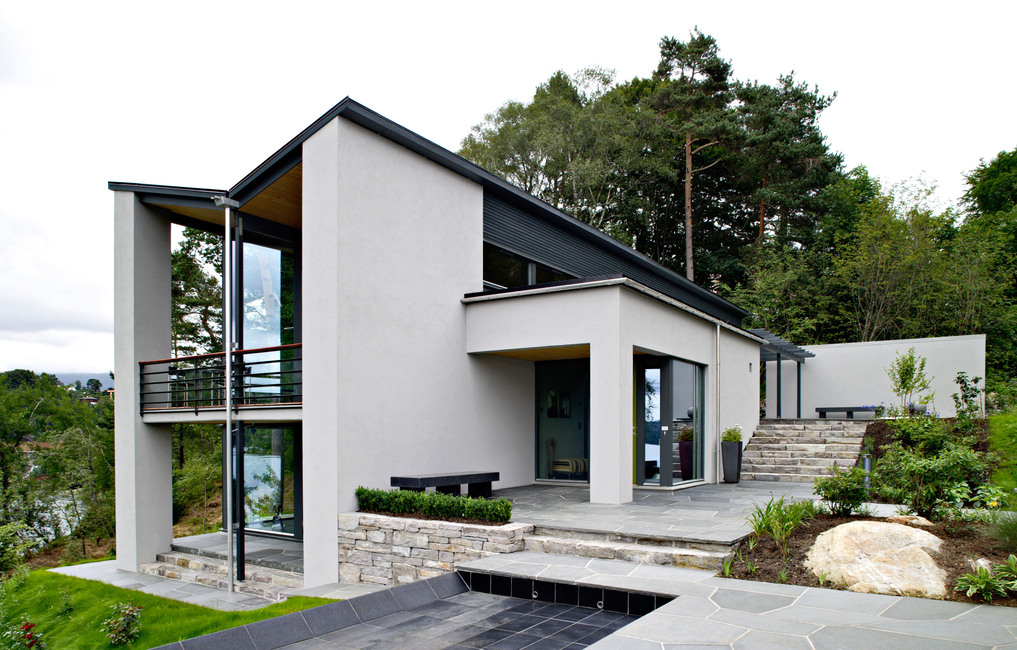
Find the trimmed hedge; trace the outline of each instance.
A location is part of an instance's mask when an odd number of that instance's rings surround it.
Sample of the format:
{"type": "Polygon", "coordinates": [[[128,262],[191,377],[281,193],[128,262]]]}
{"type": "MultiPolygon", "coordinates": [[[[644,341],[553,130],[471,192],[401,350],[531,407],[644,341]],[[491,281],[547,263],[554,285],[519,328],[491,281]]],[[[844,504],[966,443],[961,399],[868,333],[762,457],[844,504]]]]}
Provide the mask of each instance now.
{"type": "Polygon", "coordinates": [[[512,507],[509,499],[501,498],[491,501],[481,498],[477,499],[440,493],[429,493],[404,490],[390,490],[370,489],[360,486],[356,491],[360,511],[368,511],[398,515],[419,515],[439,519],[469,519],[497,523],[505,523],[510,520],[512,507]]]}

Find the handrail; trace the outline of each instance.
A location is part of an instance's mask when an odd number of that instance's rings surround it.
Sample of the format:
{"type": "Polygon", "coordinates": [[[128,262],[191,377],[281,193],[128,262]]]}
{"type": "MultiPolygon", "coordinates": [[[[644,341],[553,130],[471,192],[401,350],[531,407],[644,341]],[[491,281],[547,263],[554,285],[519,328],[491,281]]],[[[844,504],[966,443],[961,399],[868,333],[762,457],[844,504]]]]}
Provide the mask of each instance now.
{"type": "MultiPolygon", "coordinates": [[[[216,352],[196,355],[144,361],[139,362],[139,365],[147,365],[159,363],[178,362],[199,359],[218,357],[225,357],[225,352],[216,352]]],[[[278,346],[237,350],[233,352],[234,355],[241,354],[247,354],[272,351],[279,350],[301,348],[302,343],[297,343],[278,346]]]]}
{"type": "MultiPolygon", "coordinates": [[[[225,352],[143,361],[139,362],[140,408],[142,412],[157,410],[192,410],[196,413],[203,408],[224,408],[226,401],[225,370],[225,352]]],[[[234,370],[231,402],[234,410],[246,407],[274,405],[296,405],[301,402],[302,384],[302,370],[301,343],[248,349],[234,351],[234,370]],[[246,360],[248,356],[266,356],[275,353],[275,357],[246,360]]]]}

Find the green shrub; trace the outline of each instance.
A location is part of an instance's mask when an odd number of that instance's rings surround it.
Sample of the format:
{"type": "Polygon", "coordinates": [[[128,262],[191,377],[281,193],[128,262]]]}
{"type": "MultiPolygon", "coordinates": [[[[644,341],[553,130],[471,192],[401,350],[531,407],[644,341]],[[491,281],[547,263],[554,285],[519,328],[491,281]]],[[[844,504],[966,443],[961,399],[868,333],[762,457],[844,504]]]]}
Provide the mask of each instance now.
{"type": "Polygon", "coordinates": [[[758,537],[771,537],[784,556],[789,555],[788,542],[790,534],[802,525],[805,520],[813,518],[817,510],[815,504],[811,501],[785,502],[783,495],[778,499],[771,499],[764,507],[753,503],[753,509],[749,514],[747,518],[754,535],[758,537]]]}
{"type": "Polygon", "coordinates": [[[816,477],[813,482],[815,493],[823,498],[829,505],[831,513],[838,516],[849,516],[866,502],[868,498],[867,490],[864,484],[866,473],[862,467],[853,467],[847,470],[834,466],[831,470],[831,475],[826,477],[816,477]]]}
{"type": "Polygon", "coordinates": [[[928,453],[937,453],[950,442],[954,439],[953,434],[942,420],[931,417],[919,417],[915,418],[900,418],[886,421],[896,439],[906,446],[915,446],[928,453]]]}
{"type": "Polygon", "coordinates": [[[991,603],[993,596],[1006,596],[1006,589],[1002,581],[994,573],[983,567],[977,567],[976,572],[962,575],[957,581],[954,591],[964,591],[968,597],[981,599],[986,603],[991,603]]]}
{"type": "Polygon", "coordinates": [[[994,565],[994,573],[1007,590],[1017,592],[1017,556],[1010,554],[1006,563],[994,565]]]}
{"type": "Polygon", "coordinates": [[[992,529],[992,533],[995,538],[1003,549],[1011,553],[1017,553],[1017,512],[1010,511],[1000,513],[992,529]]]}
{"type": "Polygon", "coordinates": [[[20,522],[13,522],[6,524],[0,525],[0,576],[9,572],[19,565],[26,552],[33,548],[33,544],[26,539],[27,526],[20,522]]]}
{"type": "Polygon", "coordinates": [[[477,499],[440,493],[432,493],[398,490],[387,490],[369,489],[362,486],[356,489],[359,510],[404,515],[419,515],[441,519],[471,519],[496,523],[505,523],[511,519],[511,502],[503,498],[493,500],[477,499]]]}
{"type": "Polygon", "coordinates": [[[936,454],[925,455],[921,449],[909,449],[897,442],[887,447],[877,465],[875,473],[876,484],[881,495],[892,502],[901,504],[911,512],[930,519],[939,516],[959,483],[979,485],[983,483],[987,470],[987,465],[982,455],[969,448],[949,442],[936,454]]]}
{"type": "Polygon", "coordinates": [[[959,393],[953,393],[952,396],[955,406],[958,430],[969,434],[974,428],[975,421],[981,416],[981,396],[983,389],[978,387],[981,377],[975,377],[970,380],[965,372],[958,372],[955,381],[959,388],[959,393]]]}
{"type": "Polygon", "coordinates": [[[119,602],[112,606],[111,616],[102,622],[101,629],[105,632],[110,645],[117,646],[130,644],[137,639],[140,633],[140,612],[142,607],[134,603],[119,602]]]}
{"type": "Polygon", "coordinates": [[[721,437],[722,442],[741,442],[742,438],[742,433],[740,425],[735,425],[724,430],[721,437]]]}
{"type": "Polygon", "coordinates": [[[36,631],[37,626],[25,616],[17,623],[1,624],[0,635],[0,649],[5,650],[18,650],[22,649],[45,650],[47,647],[42,634],[36,631]]]}
{"type": "MultiPolygon", "coordinates": [[[[894,392],[900,400],[900,408],[906,412],[912,403],[914,398],[931,387],[931,382],[925,373],[927,359],[922,356],[916,356],[914,347],[910,347],[904,355],[897,354],[893,363],[885,369],[893,387],[894,392]]],[[[931,396],[921,396],[920,403],[926,403],[931,396]]]]}

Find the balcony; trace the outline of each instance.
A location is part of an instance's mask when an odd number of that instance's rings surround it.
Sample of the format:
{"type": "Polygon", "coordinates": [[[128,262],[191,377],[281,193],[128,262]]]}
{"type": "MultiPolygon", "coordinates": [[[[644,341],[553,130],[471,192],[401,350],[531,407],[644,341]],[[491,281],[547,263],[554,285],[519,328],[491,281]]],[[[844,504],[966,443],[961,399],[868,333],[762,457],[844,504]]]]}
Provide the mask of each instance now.
{"type": "MultiPolygon", "coordinates": [[[[142,415],[160,412],[180,412],[193,411],[195,417],[204,411],[225,409],[225,352],[140,362],[140,408],[142,415]]],[[[300,407],[302,398],[301,344],[291,344],[282,346],[233,351],[233,383],[232,404],[235,412],[245,409],[281,407],[300,407]]]]}

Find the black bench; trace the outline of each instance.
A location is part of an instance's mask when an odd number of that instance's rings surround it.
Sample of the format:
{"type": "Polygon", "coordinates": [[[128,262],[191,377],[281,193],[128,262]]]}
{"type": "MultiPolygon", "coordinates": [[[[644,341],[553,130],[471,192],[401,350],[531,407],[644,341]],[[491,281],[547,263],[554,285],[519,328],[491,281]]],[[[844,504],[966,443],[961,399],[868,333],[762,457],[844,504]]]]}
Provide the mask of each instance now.
{"type": "Polygon", "coordinates": [[[847,407],[817,407],[816,410],[819,414],[819,418],[825,419],[828,412],[845,412],[847,419],[854,419],[853,415],[855,411],[862,412],[875,412],[876,408],[875,406],[851,406],[847,407]]]}
{"type": "Polygon", "coordinates": [[[404,490],[423,491],[428,487],[435,487],[437,492],[456,495],[461,495],[461,484],[468,484],[468,495],[475,498],[479,497],[490,498],[492,490],[492,482],[500,479],[500,472],[464,472],[452,474],[446,473],[391,477],[391,486],[404,490]]]}

